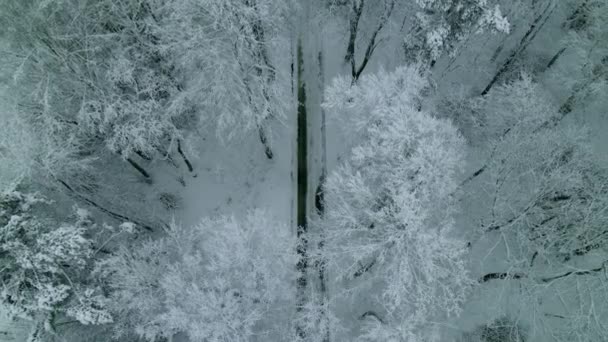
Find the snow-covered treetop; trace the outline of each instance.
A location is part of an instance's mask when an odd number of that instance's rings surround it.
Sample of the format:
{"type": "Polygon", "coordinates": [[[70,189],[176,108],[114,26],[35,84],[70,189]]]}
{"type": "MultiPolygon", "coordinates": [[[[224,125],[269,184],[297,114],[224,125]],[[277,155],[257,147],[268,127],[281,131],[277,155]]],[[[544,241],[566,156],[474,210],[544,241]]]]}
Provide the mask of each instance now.
{"type": "Polygon", "coordinates": [[[527,238],[521,241],[521,245],[532,243],[528,246],[548,259],[567,259],[575,255],[583,255],[592,250],[604,248],[606,219],[605,211],[608,206],[608,198],[603,194],[608,187],[608,170],[599,164],[592,152],[586,128],[572,123],[565,125],[553,98],[528,76],[524,74],[520,79],[496,88],[489,92],[487,96],[475,101],[476,111],[482,112],[485,118],[483,124],[488,135],[484,150],[488,159],[479,184],[493,196],[482,205],[486,217],[481,219],[485,231],[517,231],[527,238]]]}
{"type": "Polygon", "coordinates": [[[418,27],[408,34],[404,41],[407,47],[414,50],[422,50],[423,57],[436,60],[446,52],[450,54],[454,53],[458,42],[473,34],[477,34],[487,30],[504,33],[510,33],[510,25],[506,17],[504,17],[496,0],[416,0],[421,11],[416,14],[416,22],[418,27]]]}
{"type": "Polygon", "coordinates": [[[573,92],[577,93],[578,97],[594,101],[604,99],[599,95],[606,92],[608,88],[608,28],[606,24],[608,20],[608,4],[604,1],[588,1],[578,4],[576,9],[566,23],[569,30],[563,41],[567,53],[572,55],[566,64],[556,64],[557,71],[551,75],[559,85],[569,87],[573,92]]]}
{"type": "Polygon", "coordinates": [[[152,341],[181,332],[185,333],[194,341],[248,341],[259,329],[258,323],[263,320],[280,320],[291,312],[277,303],[287,304],[293,295],[291,285],[295,277],[295,239],[286,227],[265,218],[265,213],[256,210],[241,220],[231,217],[206,218],[194,227],[188,228],[173,225],[168,232],[168,236],[155,241],[149,241],[134,249],[124,249],[111,258],[99,263],[100,274],[109,281],[114,293],[115,311],[129,318],[118,325],[119,332],[130,334],[133,330],[140,336],[152,341]]]}
{"type": "Polygon", "coordinates": [[[172,102],[171,108],[192,104],[203,113],[201,120],[203,125],[215,129],[219,137],[229,139],[249,130],[262,126],[265,120],[272,117],[281,118],[289,103],[286,93],[289,86],[284,70],[288,55],[278,55],[274,52],[281,43],[277,36],[289,23],[285,20],[295,4],[291,1],[263,0],[242,1],[194,0],[175,0],[171,8],[162,20],[163,24],[162,38],[165,50],[174,54],[174,67],[181,72],[186,90],[172,102]]]}
{"type": "Polygon", "coordinates": [[[328,253],[338,275],[351,280],[358,278],[380,282],[379,300],[398,326],[410,326],[403,333],[410,332],[438,310],[451,314],[459,312],[459,305],[464,299],[465,286],[468,282],[462,258],[464,244],[449,237],[454,225],[451,216],[454,207],[450,195],[454,191],[463,163],[464,141],[450,122],[434,118],[426,112],[417,109],[419,92],[427,85],[415,67],[402,67],[392,72],[365,76],[352,86],[349,81],[339,78],[327,89],[325,106],[330,113],[352,122],[352,133],[358,137],[350,154],[343,164],[329,176],[325,187],[327,206],[325,227],[328,253]]]}
{"type": "Polygon", "coordinates": [[[83,324],[99,324],[111,322],[112,318],[104,308],[105,298],[99,294],[95,287],[86,287],[80,280],[81,274],[93,252],[90,240],[86,237],[87,231],[93,224],[88,213],[83,209],[76,210],[74,223],[57,225],[53,220],[40,214],[40,206],[51,203],[35,193],[24,193],[13,188],[0,194],[0,262],[1,266],[0,277],[3,286],[0,299],[2,307],[7,311],[9,316],[36,320],[57,312],[62,312],[74,318],[83,324]]]}

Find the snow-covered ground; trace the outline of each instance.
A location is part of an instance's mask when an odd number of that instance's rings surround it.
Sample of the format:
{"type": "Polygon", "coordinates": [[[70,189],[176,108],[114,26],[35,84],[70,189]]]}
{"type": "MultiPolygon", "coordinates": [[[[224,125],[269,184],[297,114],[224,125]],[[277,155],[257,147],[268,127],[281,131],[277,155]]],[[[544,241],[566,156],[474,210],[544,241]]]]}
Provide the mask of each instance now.
{"type": "Polygon", "coordinates": [[[289,222],[291,218],[291,204],[293,195],[292,182],[292,173],[293,128],[287,123],[275,122],[273,132],[272,146],[275,156],[271,161],[265,157],[263,147],[257,135],[253,133],[228,144],[223,143],[214,137],[201,138],[199,144],[190,148],[190,154],[195,171],[191,175],[182,164],[179,169],[169,166],[164,166],[156,187],[158,192],[174,193],[179,196],[178,207],[173,214],[176,222],[188,226],[195,225],[203,216],[224,215],[235,215],[240,217],[251,209],[264,209],[272,216],[282,222],[289,222]],[[180,183],[180,176],[184,184],[180,183]]]}

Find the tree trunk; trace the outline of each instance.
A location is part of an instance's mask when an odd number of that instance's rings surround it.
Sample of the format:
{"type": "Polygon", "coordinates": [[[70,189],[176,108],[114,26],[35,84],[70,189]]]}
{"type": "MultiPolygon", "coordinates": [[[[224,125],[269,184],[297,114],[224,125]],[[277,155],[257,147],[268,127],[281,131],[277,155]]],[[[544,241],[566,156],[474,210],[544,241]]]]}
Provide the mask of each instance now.
{"type": "Polygon", "coordinates": [[[364,0],[362,0],[358,7],[356,1],[353,1],[353,5],[352,9],[353,13],[353,17],[351,17],[349,23],[350,33],[345,58],[345,62],[351,64],[351,73],[354,79],[356,73],[355,60],[355,56],[356,42],[358,30],[358,25],[361,17],[364,4],[364,0]]]}
{"type": "Polygon", "coordinates": [[[534,39],[546,23],[553,12],[555,8],[553,1],[549,1],[549,3],[539,16],[536,17],[525,34],[520,41],[519,45],[512,52],[505,62],[501,66],[488,84],[481,93],[482,96],[487,95],[492,88],[502,77],[518,59],[520,55],[534,39]]]}
{"type": "MultiPolygon", "coordinates": [[[[319,183],[315,192],[315,209],[320,219],[323,219],[325,211],[324,188],[327,176],[327,152],[326,129],[326,119],[323,107],[320,108],[321,120],[321,173],[319,179],[319,183]]],[[[329,342],[330,338],[330,334],[328,320],[328,314],[325,310],[328,300],[327,287],[325,274],[327,266],[327,260],[321,255],[317,260],[317,266],[319,281],[319,289],[321,293],[321,303],[322,311],[320,319],[324,319],[326,323],[325,330],[323,333],[323,342],[329,342]]],[[[319,71],[319,86],[322,92],[325,85],[325,79],[322,50],[319,51],[317,60],[319,71]]],[[[317,247],[320,253],[324,250],[324,243],[323,232],[320,232],[321,237],[317,247]]]]}
{"type": "Polygon", "coordinates": [[[130,158],[126,158],[127,162],[134,168],[145,178],[148,180],[151,180],[151,177],[149,173],[141,166],[133,160],[130,158]]]}
{"type": "MultiPolygon", "coordinates": [[[[391,15],[395,4],[395,0],[393,0],[388,6],[386,13],[380,18],[380,22],[374,32],[373,32],[367,47],[365,53],[362,63],[356,71],[353,76],[353,80],[356,82],[362,73],[369,62],[375,49],[377,46],[376,40],[378,35],[383,28],[386,23],[391,15]]],[[[354,55],[352,65],[354,66],[354,55]]]]}
{"type": "MultiPolygon", "coordinates": [[[[302,43],[299,39],[297,50],[298,78],[297,135],[297,227],[296,233],[298,241],[297,252],[299,259],[296,266],[298,272],[297,285],[297,304],[296,308],[297,312],[302,312],[306,303],[306,298],[308,259],[307,220],[307,210],[306,206],[307,198],[308,179],[307,146],[308,142],[307,135],[306,91],[303,77],[304,67],[303,62],[302,43]]],[[[299,323],[296,327],[296,333],[301,338],[306,338],[306,334],[303,327],[299,323]]]]}
{"type": "MultiPolygon", "coordinates": [[[[254,66],[258,76],[262,76],[267,69],[266,83],[262,89],[263,95],[266,101],[270,102],[270,98],[268,94],[267,86],[275,80],[275,70],[270,60],[268,52],[266,48],[265,30],[260,19],[258,19],[252,24],[252,29],[256,42],[255,50],[257,55],[256,57],[262,61],[254,66]],[[259,65],[266,66],[263,68],[259,65]]],[[[266,157],[273,160],[274,154],[269,143],[267,135],[263,124],[259,124],[258,129],[259,137],[261,142],[264,147],[266,157]]],[[[251,2],[247,1],[245,2],[255,10],[257,14],[258,8],[256,1],[251,2]]],[[[274,113],[269,113],[268,118],[272,117],[274,113]]]]}
{"type": "Polygon", "coordinates": [[[259,138],[261,142],[264,147],[266,157],[271,160],[274,156],[273,152],[268,142],[267,136],[263,126],[260,125],[258,128],[259,138]]]}
{"type": "Polygon", "coordinates": [[[357,68],[356,57],[356,43],[358,32],[358,27],[365,1],[361,0],[358,7],[356,2],[353,2],[352,12],[354,13],[350,20],[350,32],[346,55],[345,56],[345,62],[350,63],[351,69],[351,76],[355,84],[369,62],[375,49],[377,46],[376,38],[390,17],[394,8],[395,0],[391,1],[387,6],[386,11],[380,19],[380,21],[377,27],[372,34],[369,42],[366,48],[363,60],[357,68]]]}
{"type": "Polygon", "coordinates": [[[563,53],[566,51],[566,47],[562,48],[550,59],[550,60],[547,64],[544,71],[546,71],[552,67],[563,53]]]}
{"type": "Polygon", "coordinates": [[[185,163],[189,171],[190,172],[192,173],[194,169],[191,163],[184,153],[181,147],[181,140],[178,140],[177,143],[177,148],[178,152],[181,156],[185,163]]]}
{"type": "Polygon", "coordinates": [[[141,158],[147,161],[151,161],[152,159],[153,158],[143,153],[142,151],[136,150],[135,153],[141,158]]]}

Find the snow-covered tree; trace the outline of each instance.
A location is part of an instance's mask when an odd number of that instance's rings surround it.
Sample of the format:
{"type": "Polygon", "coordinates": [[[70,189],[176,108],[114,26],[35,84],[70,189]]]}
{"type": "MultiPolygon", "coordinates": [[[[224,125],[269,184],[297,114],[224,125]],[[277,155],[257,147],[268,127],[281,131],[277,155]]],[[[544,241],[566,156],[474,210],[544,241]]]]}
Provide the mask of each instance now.
{"type": "Polygon", "coordinates": [[[94,226],[88,213],[81,209],[76,209],[74,223],[59,224],[46,215],[43,206],[47,206],[51,203],[35,193],[26,193],[14,188],[3,191],[0,198],[0,274],[2,282],[1,305],[11,318],[22,318],[36,321],[50,319],[58,314],[70,316],[83,324],[99,324],[111,322],[112,319],[104,307],[107,301],[95,286],[88,285],[86,279],[86,266],[94,252],[91,241],[88,236],[89,232],[94,226]]]}
{"type": "Polygon", "coordinates": [[[95,67],[95,78],[88,81],[96,87],[84,98],[77,113],[77,120],[82,129],[93,135],[104,136],[105,144],[111,151],[119,153],[126,158],[136,153],[151,158],[159,151],[168,153],[178,140],[183,138],[185,126],[191,118],[190,108],[183,107],[177,108],[171,106],[171,100],[179,94],[183,86],[172,65],[172,55],[166,52],[160,42],[160,36],[163,29],[157,17],[163,14],[159,11],[160,3],[145,1],[118,1],[108,0],[84,7],[73,15],[86,16],[85,20],[80,19],[83,27],[74,33],[79,34],[81,47],[91,60],[88,62],[95,67]],[[99,62],[103,62],[100,69],[99,62]]]}
{"type": "Polygon", "coordinates": [[[560,85],[562,89],[567,89],[568,93],[559,110],[563,116],[568,115],[578,107],[582,107],[589,102],[598,101],[598,95],[606,91],[608,83],[608,29],[605,24],[608,20],[608,4],[604,1],[579,1],[573,12],[567,19],[565,25],[569,29],[567,35],[562,41],[563,45],[549,63],[549,67],[554,64],[550,79],[560,85]]]}
{"type": "Polygon", "coordinates": [[[563,125],[561,121],[562,115],[553,98],[528,76],[524,74],[520,80],[495,89],[475,103],[475,111],[481,114],[484,131],[487,135],[483,151],[488,162],[475,172],[475,177],[467,179],[465,186],[473,186],[472,181],[484,184],[478,190],[490,194],[490,200],[473,192],[468,193],[477,198],[483,208],[481,221],[484,231],[513,229],[521,232],[537,244],[538,252],[545,256],[564,258],[585,254],[591,250],[605,246],[608,198],[603,194],[608,186],[608,173],[594,159],[584,128],[577,128],[575,124],[563,125]]]}
{"type": "Polygon", "coordinates": [[[321,13],[327,12],[333,18],[341,18],[345,19],[345,25],[348,31],[346,51],[344,58],[344,62],[349,65],[352,80],[355,81],[359,78],[372,59],[375,50],[385,36],[383,33],[391,26],[395,10],[400,4],[406,5],[395,0],[368,1],[354,0],[331,0],[325,2],[324,10],[326,7],[328,11],[321,11],[321,13]]]}
{"type": "Polygon", "coordinates": [[[90,156],[79,156],[78,154],[81,150],[81,145],[77,140],[71,139],[62,141],[56,138],[43,122],[32,122],[23,117],[17,108],[14,100],[8,98],[5,91],[0,96],[2,103],[0,107],[0,126],[2,130],[0,137],[0,189],[7,189],[24,180],[34,180],[38,182],[43,182],[58,176],[70,177],[87,169],[94,157],[90,156]]]}
{"type": "Polygon", "coordinates": [[[149,156],[181,136],[175,121],[183,113],[175,114],[165,110],[168,95],[176,92],[176,85],[167,73],[153,43],[154,37],[149,32],[146,6],[136,1],[126,2],[110,2],[54,1],[6,1],[1,4],[0,20],[7,29],[2,36],[7,48],[2,57],[2,68],[11,72],[12,80],[8,92],[16,101],[15,109],[20,117],[32,126],[40,127],[56,145],[75,145],[80,153],[73,155],[78,161],[107,149],[134,163],[130,158],[135,153],[149,156]]]}
{"type": "Polygon", "coordinates": [[[283,72],[288,63],[284,60],[274,61],[273,50],[279,45],[278,35],[287,24],[287,17],[292,9],[291,2],[254,0],[210,1],[173,0],[164,2],[131,0],[127,1],[109,0],[86,2],[77,0],[11,1],[2,4],[0,21],[9,29],[3,35],[8,47],[3,66],[10,70],[14,79],[14,95],[20,99],[20,112],[33,120],[42,121],[65,140],[75,137],[89,145],[90,150],[102,145],[134,164],[133,154],[152,159],[159,152],[167,154],[198,125],[215,127],[219,137],[236,137],[247,131],[258,130],[268,158],[272,157],[268,119],[282,117],[289,104],[283,72]]]}
{"type": "Polygon", "coordinates": [[[119,334],[136,334],[150,341],[167,338],[179,333],[185,334],[193,341],[252,341],[258,334],[262,340],[277,338],[290,329],[282,330],[282,325],[288,325],[294,293],[292,288],[295,277],[295,240],[284,225],[265,219],[265,213],[256,211],[241,220],[231,217],[206,218],[190,229],[174,225],[167,231],[168,235],[160,239],[146,242],[135,248],[124,247],[114,256],[100,263],[99,270],[108,280],[113,296],[113,306],[119,320],[118,327],[119,334]]]}
{"type": "MultiPolygon", "coordinates": [[[[442,55],[457,53],[460,43],[473,35],[486,31],[506,33],[510,33],[510,24],[502,13],[497,1],[477,0],[422,0],[410,1],[388,0],[376,1],[354,0],[331,0],[323,2],[332,16],[344,18],[348,33],[345,63],[349,64],[352,79],[356,81],[370,63],[375,52],[381,44],[390,49],[399,50],[407,63],[419,63],[426,66],[433,66],[442,55]]],[[[389,63],[394,63],[394,59],[389,59],[389,63]]]]}
{"type": "Polygon", "coordinates": [[[457,314],[469,283],[463,259],[465,244],[452,237],[454,225],[452,217],[455,207],[450,194],[456,189],[458,176],[463,165],[464,141],[450,122],[434,118],[430,114],[417,109],[417,97],[426,83],[415,67],[402,67],[390,73],[383,72],[363,77],[353,87],[349,79],[337,78],[326,92],[326,109],[350,123],[350,131],[357,137],[350,154],[339,168],[329,175],[325,188],[326,209],[325,218],[321,224],[324,230],[326,258],[331,267],[329,272],[348,284],[344,291],[351,299],[357,296],[374,297],[383,313],[375,313],[363,307],[358,315],[362,319],[373,319],[375,328],[363,333],[362,340],[389,340],[388,335],[405,340],[421,332],[427,319],[436,314],[457,314]]]}
{"type": "Polygon", "coordinates": [[[487,135],[476,151],[482,158],[483,165],[462,183],[463,199],[468,208],[464,215],[469,223],[479,225],[478,240],[496,246],[486,253],[492,254],[502,250],[504,263],[497,269],[485,268],[478,281],[482,284],[497,281],[516,282],[520,293],[518,305],[524,310],[531,313],[532,335],[551,329],[555,340],[566,341],[588,341],[606,339],[605,327],[595,322],[605,320],[607,313],[603,306],[593,310],[596,301],[606,298],[605,282],[608,212],[608,169],[600,165],[591,151],[586,130],[571,122],[565,125],[559,104],[542,87],[525,74],[519,80],[493,89],[484,97],[475,101],[474,110],[484,119],[480,121],[487,135]],[[557,324],[546,319],[547,315],[562,317],[557,324]]]}
{"type": "Polygon", "coordinates": [[[290,26],[289,16],[296,8],[293,1],[261,0],[232,0],[228,1],[208,0],[203,1],[183,0],[174,0],[163,18],[162,37],[166,50],[176,53],[173,65],[184,77],[185,91],[172,102],[171,109],[193,104],[202,114],[202,124],[215,129],[219,137],[228,140],[252,130],[258,130],[261,142],[265,145],[267,158],[273,158],[270,144],[269,119],[280,119],[289,108],[289,82],[284,72],[287,68],[289,53],[279,35],[290,26]],[[278,53],[273,52],[280,48],[278,53]]]}
{"type": "Polygon", "coordinates": [[[433,64],[440,56],[446,53],[451,54],[455,53],[460,42],[470,36],[487,30],[495,32],[509,33],[510,25],[507,19],[502,14],[497,1],[477,0],[415,0],[420,9],[415,15],[414,22],[404,40],[404,46],[406,55],[413,59],[433,64]]]}

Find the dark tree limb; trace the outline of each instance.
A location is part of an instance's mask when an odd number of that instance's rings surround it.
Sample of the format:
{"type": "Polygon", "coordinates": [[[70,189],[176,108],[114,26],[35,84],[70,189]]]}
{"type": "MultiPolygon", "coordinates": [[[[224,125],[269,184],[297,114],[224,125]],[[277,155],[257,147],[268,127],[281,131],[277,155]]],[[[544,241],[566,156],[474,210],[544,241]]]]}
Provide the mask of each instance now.
{"type": "MultiPolygon", "coordinates": [[[[537,200],[532,202],[521,211],[518,215],[511,218],[500,224],[494,224],[489,226],[485,228],[485,232],[489,232],[493,231],[500,230],[509,225],[522,218],[529,212],[534,208],[544,203],[537,200]]],[[[557,218],[557,216],[553,215],[542,220],[538,223],[534,225],[534,229],[540,227],[553,220],[557,218]]],[[[566,200],[570,199],[570,196],[558,196],[547,201],[553,202],[557,202],[566,200]]]]}
{"type": "Polygon", "coordinates": [[[479,279],[478,281],[481,283],[487,282],[493,280],[499,280],[520,279],[525,278],[528,276],[526,274],[520,273],[513,273],[503,272],[501,273],[490,273],[486,274],[479,279]]]}
{"type": "MultiPolygon", "coordinates": [[[[386,23],[391,15],[395,4],[395,0],[393,0],[388,6],[386,13],[381,18],[379,24],[373,33],[366,49],[363,61],[353,76],[354,81],[358,80],[358,79],[369,62],[375,49],[377,46],[376,40],[378,35],[383,28],[386,23]]],[[[351,63],[354,65],[354,55],[351,63]]]]}
{"type": "MultiPolygon", "coordinates": [[[[544,122],[538,127],[533,131],[535,133],[543,129],[557,126],[564,118],[571,114],[574,109],[574,106],[579,96],[586,91],[596,82],[600,80],[601,77],[606,77],[605,73],[599,72],[594,75],[594,77],[582,84],[575,86],[573,92],[559,108],[558,113],[559,115],[551,119],[544,122]]],[[[602,66],[608,67],[608,56],[605,56],[601,64],[596,67],[598,69],[602,68],[602,66]]]]}
{"type": "Polygon", "coordinates": [[[488,84],[481,93],[482,96],[487,95],[492,88],[510,68],[515,62],[519,56],[527,47],[540,31],[546,23],[555,8],[552,1],[548,1],[550,2],[542,13],[538,15],[520,41],[518,47],[514,50],[512,52],[507,59],[501,66],[488,84]]]}
{"type": "MultiPolygon", "coordinates": [[[[275,80],[276,72],[274,67],[271,62],[269,56],[266,46],[265,29],[259,16],[257,2],[253,0],[246,0],[245,3],[254,9],[258,16],[251,26],[255,41],[254,51],[261,63],[255,65],[254,67],[258,76],[263,76],[265,69],[268,73],[262,91],[264,97],[267,102],[270,102],[270,97],[268,93],[267,85],[275,80]]],[[[266,157],[273,160],[274,154],[268,140],[267,134],[263,124],[258,124],[258,132],[260,141],[264,147],[266,157]]],[[[268,117],[273,117],[272,113],[269,113],[268,117]]]]}
{"type": "Polygon", "coordinates": [[[317,212],[317,214],[321,217],[323,217],[325,210],[325,203],[324,196],[323,185],[325,181],[325,177],[323,174],[319,179],[319,184],[316,189],[315,194],[315,208],[317,212]]]}
{"type": "Polygon", "coordinates": [[[263,126],[259,124],[258,128],[258,132],[260,141],[264,147],[265,154],[268,159],[273,159],[274,155],[270,145],[267,138],[266,132],[263,126]]]}
{"type": "Polygon", "coordinates": [[[126,158],[126,161],[134,168],[145,178],[149,180],[151,177],[149,173],[141,166],[136,162],[130,158],[126,158]]]}
{"type": "Polygon", "coordinates": [[[545,67],[545,71],[549,69],[556,63],[559,58],[567,49],[566,47],[563,47],[552,57],[545,67]]]}
{"type": "MultiPolygon", "coordinates": [[[[592,243],[576,249],[572,253],[577,256],[581,256],[586,254],[593,250],[601,247],[601,243],[592,243]]],[[[608,231],[605,231],[598,235],[600,236],[597,237],[608,234],[608,231]]]]}
{"type": "Polygon", "coordinates": [[[565,272],[565,273],[550,277],[542,278],[539,280],[544,283],[549,283],[559,279],[564,278],[571,275],[579,276],[584,275],[588,275],[601,272],[605,270],[607,265],[608,265],[608,260],[603,262],[601,266],[598,267],[593,269],[574,271],[565,272]]]}
{"type": "Polygon", "coordinates": [[[488,164],[484,165],[473,173],[472,175],[468,177],[463,181],[461,183],[459,186],[460,187],[464,186],[475,178],[479,176],[483,173],[484,173],[487,168],[488,164]]]}
{"type": "Polygon", "coordinates": [[[606,73],[599,71],[603,68],[608,68],[608,56],[605,56],[600,63],[594,68],[598,70],[595,74],[593,78],[582,84],[575,86],[572,93],[564,103],[560,106],[559,111],[560,116],[553,125],[557,125],[565,117],[573,111],[575,104],[579,96],[590,88],[594,83],[598,81],[602,78],[606,77],[606,73]]]}
{"type": "Polygon", "coordinates": [[[373,259],[373,260],[365,264],[361,264],[360,262],[360,266],[358,270],[353,274],[353,278],[357,278],[362,276],[364,274],[371,270],[372,268],[376,263],[376,259],[373,259]]]}
{"type": "Polygon", "coordinates": [[[141,158],[147,161],[151,161],[152,159],[153,158],[148,155],[142,152],[143,151],[136,150],[135,153],[141,158]]]}
{"type": "Polygon", "coordinates": [[[360,316],[358,320],[362,320],[368,317],[371,317],[375,319],[382,324],[386,324],[386,323],[376,312],[369,310],[371,311],[367,311],[360,316]]]}
{"type": "MultiPolygon", "coordinates": [[[[488,167],[489,163],[490,162],[486,162],[483,166],[476,170],[472,175],[468,177],[458,185],[459,188],[465,185],[473,180],[477,177],[484,173],[488,167]]],[[[513,127],[508,127],[510,128],[505,129],[501,135],[501,139],[502,139],[507,136],[507,134],[511,131],[513,127]]],[[[494,154],[496,147],[495,147],[491,154],[491,156],[494,154]]]]}
{"type": "Polygon", "coordinates": [[[366,0],[361,0],[358,6],[356,1],[352,1],[352,6],[353,15],[350,19],[349,24],[349,34],[350,32],[345,58],[345,62],[351,64],[352,73],[354,77],[355,71],[355,61],[354,63],[355,49],[359,22],[361,17],[363,8],[366,0]]]}
{"type": "MultiPolygon", "coordinates": [[[[565,272],[554,276],[547,277],[537,278],[537,281],[541,283],[550,283],[556,280],[560,279],[565,278],[572,275],[575,276],[580,276],[589,275],[600,272],[605,271],[608,264],[608,260],[606,260],[598,267],[591,269],[565,272]]],[[[493,280],[507,280],[529,278],[527,274],[523,273],[515,273],[504,272],[500,273],[490,273],[486,274],[479,279],[479,283],[487,282],[493,280]]]]}
{"type": "Polygon", "coordinates": [[[361,0],[358,6],[356,1],[353,1],[353,8],[352,6],[353,15],[350,20],[350,30],[349,39],[347,47],[347,51],[345,57],[345,62],[350,63],[351,69],[351,75],[355,84],[369,62],[377,45],[377,37],[391,15],[395,5],[395,0],[393,0],[388,4],[385,12],[381,18],[379,24],[373,32],[364,54],[363,60],[359,66],[357,66],[356,59],[356,43],[358,32],[359,23],[361,18],[365,1],[361,0]]]}
{"type": "Polygon", "coordinates": [[[537,251],[535,251],[532,256],[530,263],[530,267],[532,267],[533,266],[535,261],[539,254],[539,252],[537,251]]]}
{"type": "Polygon", "coordinates": [[[181,147],[181,140],[178,139],[177,142],[177,148],[178,152],[181,156],[185,163],[189,171],[189,172],[193,172],[193,167],[191,163],[184,153],[181,147]]]}
{"type": "MultiPolygon", "coordinates": [[[[524,210],[521,214],[516,217],[511,218],[501,224],[496,224],[489,226],[485,228],[484,232],[490,232],[503,229],[505,227],[511,224],[524,215],[527,210],[524,210]]],[[[529,209],[529,208],[530,207],[526,208],[529,209]]]]}
{"type": "Polygon", "coordinates": [[[562,315],[553,314],[549,313],[545,313],[543,314],[547,317],[551,317],[563,319],[566,319],[566,317],[562,315]]]}

